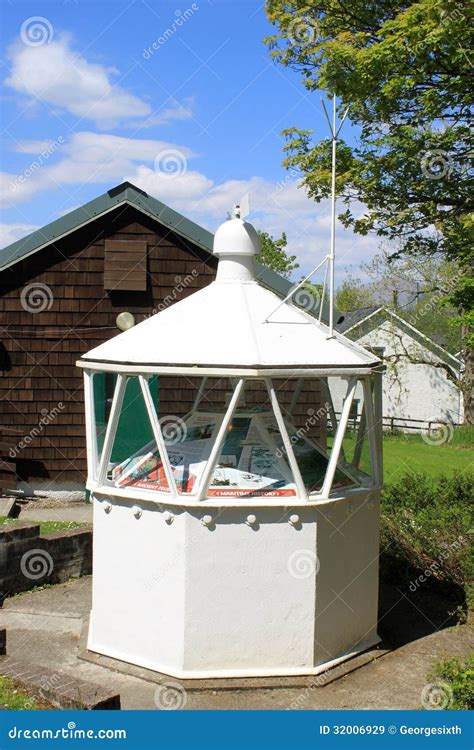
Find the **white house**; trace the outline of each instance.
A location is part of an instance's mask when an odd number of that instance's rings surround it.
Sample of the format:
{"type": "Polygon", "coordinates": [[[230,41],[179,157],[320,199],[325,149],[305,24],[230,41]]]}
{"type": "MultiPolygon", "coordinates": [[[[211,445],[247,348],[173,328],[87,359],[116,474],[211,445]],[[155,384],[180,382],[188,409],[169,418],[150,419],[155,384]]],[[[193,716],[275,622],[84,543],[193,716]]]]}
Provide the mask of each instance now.
{"type": "MultiPolygon", "coordinates": [[[[426,429],[429,422],[450,422],[457,425],[463,421],[462,393],[452,378],[459,378],[461,360],[449,352],[387,307],[372,307],[347,313],[337,327],[339,331],[365,348],[383,350],[383,358],[387,367],[383,380],[383,416],[389,418],[395,418],[393,425],[400,429],[406,428],[417,429],[416,419],[420,421],[419,429],[426,429]]],[[[336,411],[340,411],[340,403],[335,404],[336,411]]],[[[390,424],[387,418],[385,425],[390,424]]]]}

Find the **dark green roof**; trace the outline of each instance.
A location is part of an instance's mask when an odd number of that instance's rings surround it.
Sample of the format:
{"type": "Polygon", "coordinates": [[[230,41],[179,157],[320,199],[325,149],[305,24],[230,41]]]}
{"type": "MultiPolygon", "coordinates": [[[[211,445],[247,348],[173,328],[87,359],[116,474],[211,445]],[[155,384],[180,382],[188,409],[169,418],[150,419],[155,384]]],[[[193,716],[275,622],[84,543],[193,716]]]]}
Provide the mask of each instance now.
{"type": "MultiPolygon", "coordinates": [[[[172,231],[212,254],[213,234],[156,199],[129,182],[124,182],[89,202],[4,248],[0,252],[0,271],[4,270],[19,261],[39,251],[46,246],[104,214],[109,212],[124,204],[128,204],[154,219],[172,231]]],[[[257,264],[257,278],[265,285],[283,297],[288,294],[292,286],[292,282],[264,266],[257,264]]],[[[317,302],[314,310],[309,310],[314,314],[318,313],[317,302]]],[[[327,320],[327,309],[323,310],[323,318],[327,320]]]]}

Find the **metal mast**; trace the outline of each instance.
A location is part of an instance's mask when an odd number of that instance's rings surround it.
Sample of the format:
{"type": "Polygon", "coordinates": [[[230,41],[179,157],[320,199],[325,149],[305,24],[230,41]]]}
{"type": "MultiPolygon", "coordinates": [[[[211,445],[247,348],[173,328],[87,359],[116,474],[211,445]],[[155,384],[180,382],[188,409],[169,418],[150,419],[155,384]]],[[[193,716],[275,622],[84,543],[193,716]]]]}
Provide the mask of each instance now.
{"type": "Polygon", "coordinates": [[[332,166],[331,189],[331,234],[329,260],[329,336],[333,337],[334,319],[334,283],[335,249],[336,217],[336,157],[337,139],[345,119],[348,113],[348,108],[344,113],[338,127],[337,126],[337,117],[336,96],[333,94],[333,104],[332,123],[329,117],[324,100],[322,100],[323,109],[328,123],[332,139],[332,166]]]}

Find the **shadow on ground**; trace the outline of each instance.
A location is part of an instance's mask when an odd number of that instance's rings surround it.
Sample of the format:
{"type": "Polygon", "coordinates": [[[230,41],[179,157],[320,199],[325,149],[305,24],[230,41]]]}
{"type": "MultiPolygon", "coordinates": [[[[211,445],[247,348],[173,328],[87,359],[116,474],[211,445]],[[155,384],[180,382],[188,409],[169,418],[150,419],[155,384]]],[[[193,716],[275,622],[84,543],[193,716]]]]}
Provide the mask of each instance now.
{"type": "Polygon", "coordinates": [[[413,591],[408,587],[381,583],[379,593],[379,633],[385,645],[391,648],[397,648],[444,629],[465,622],[466,608],[464,592],[456,588],[448,592],[441,587],[431,586],[424,589],[413,591]]]}

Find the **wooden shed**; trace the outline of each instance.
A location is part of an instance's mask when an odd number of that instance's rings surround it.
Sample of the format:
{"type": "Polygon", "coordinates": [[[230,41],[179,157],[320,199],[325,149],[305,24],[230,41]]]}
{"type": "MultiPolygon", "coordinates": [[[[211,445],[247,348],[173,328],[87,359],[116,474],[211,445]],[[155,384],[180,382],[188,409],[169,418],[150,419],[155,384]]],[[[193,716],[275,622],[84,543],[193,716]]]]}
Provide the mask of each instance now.
{"type": "MultiPolygon", "coordinates": [[[[86,472],[86,459],[82,377],[75,364],[81,355],[115,335],[131,320],[130,315],[118,317],[122,313],[129,313],[137,323],[209,284],[215,277],[217,260],[212,254],[212,234],[126,181],[86,204],[0,251],[0,390],[0,488],[17,486],[32,491],[39,488],[55,490],[83,489],[86,472]]],[[[261,283],[284,297],[291,288],[291,282],[270,270],[257,265],[257,275],[261,283]]],[[[176,383],[168,398],[176,401],[175,413],[181,413],[186,405],[185,383],[176,383]]],[[[105,404],[112,394],[113,384],[104,377],[105,404]]]]}

